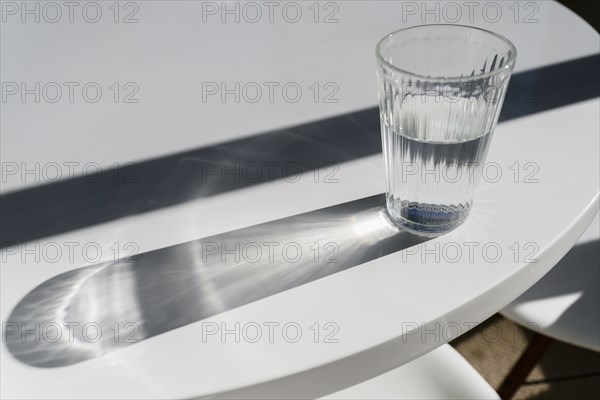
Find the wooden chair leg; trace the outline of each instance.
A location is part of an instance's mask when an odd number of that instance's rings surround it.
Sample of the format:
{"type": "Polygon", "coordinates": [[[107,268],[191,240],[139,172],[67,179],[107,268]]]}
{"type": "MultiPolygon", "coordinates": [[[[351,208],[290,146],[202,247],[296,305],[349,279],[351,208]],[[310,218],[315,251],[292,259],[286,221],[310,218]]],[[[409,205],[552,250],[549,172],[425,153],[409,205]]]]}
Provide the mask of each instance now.
{"type": "Polygon", "coordinates": [[[544,335],[536,333],[531,342],[502,383],[498,391],[499,396],[504,400],[510,400],[519,388],[550,345],[555,340],[544,335]]]}

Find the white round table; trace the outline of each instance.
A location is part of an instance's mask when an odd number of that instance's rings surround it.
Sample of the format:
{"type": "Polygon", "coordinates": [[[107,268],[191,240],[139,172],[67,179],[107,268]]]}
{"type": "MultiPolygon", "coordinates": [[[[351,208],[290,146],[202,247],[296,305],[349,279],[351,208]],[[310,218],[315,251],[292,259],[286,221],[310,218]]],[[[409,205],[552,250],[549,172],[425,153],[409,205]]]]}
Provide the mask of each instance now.
{"type": "Polygon", "coordinates": [[[389,371],[446,343],[491,316],[532,286],[570,249],[597,212],[599,195],[599,131],[597,74],[584,74],[598,64],[599,35],[575,14],[553,1],[528,2],[529,6],[481,4],[472,10],[460,2],[458,12],[433,1],[425,10],[419,2],[363,1],[231,4],[227,12],[219,2],[138,1],[125,3],[78,3],[77,7],[32,5],[29,13],[19,3],[3,2],[2,45],[2,228],[1,309],[3,325],[1,396],[9,398],[177,398],[211,396],[252,398],[321,397],[389,371]],[[499,32],[515,43],[519,53],[513,81],[513,100],[496,130],[470,219],[453,233],[401,250],[393,239],[400,237],[382,216],[383,164],[372,122],[377,99],[374,47],[378,39],[399,27],[439,22],[470,24],[499,32]],[[273,179],[254,185],[248,161],[275,162],[273,179]],[[277,241],[275,262],[263,258],[253,267],[254,252],[244,246],[255,241],[264,252],[268,241],[277,241]],[[296,244],[312,259],[320,250],[318,261],[294,263],[296,244]],[[290,164],[301,158],[302,175],[282,170],[290,164]],[[137,264],[110,261],[134,253],[141,258],[137,264]],[[201,266],[207,253],[216,267],[207,276],[201,266]],[[208,157],[212,169],[193,169],[202,156],[208,157]],[[210,175],[219,185],[189,184],[210,175]],[[42,324],[32,331],[22,331],[22,321],[42,324]],[[58,353],[52,351],[57,331],[62,334],[58,353]],[[125,341],[130,331],[142,338],[135,343],[125,341]],[[69,338],[69,325],[80,332],[69,338]],[[180,244],[169,251],[149,252],[180,244]],[[324,262],[329,254],[339,263],[324,262]]]}

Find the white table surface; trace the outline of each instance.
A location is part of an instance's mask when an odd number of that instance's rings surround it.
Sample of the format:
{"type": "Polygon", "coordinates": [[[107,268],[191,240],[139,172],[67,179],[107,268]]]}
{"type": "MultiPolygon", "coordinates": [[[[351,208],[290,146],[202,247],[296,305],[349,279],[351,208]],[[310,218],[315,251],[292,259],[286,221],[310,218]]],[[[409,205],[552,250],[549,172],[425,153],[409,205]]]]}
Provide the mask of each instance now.
{"type": "MultiPolygon", "coordinates": [[[[597,98],[498,124],[487,160],[501,164],[504,174],[513,163],[537,163],[539,183],[529,184],[501,178],[497,183],[481,182],[470,219],[456,231],[404,252],[398,252],[209,318],[213,322],[297,322],[306,333],[299,342],[201,342],[203,322],[191,324],[97,358],[60,368],[37,368],[17,361],[2,344],[2,398],[177,398],[215,395],[253,397],[318,397],[381,374],[415,358],[452,339],[443,335],[406,334],[407,324],[447,327],[458,323],[463,332],[492,315],[537,282],[565,254],[597,213],[599,192],[599,102],[597,98]],[[474,261],[462,256],[456,263],[422,256],[426,247],[465,242],[494,243],[504,251],[497,263],[486,262],[477,251],[474,261]],[[314,343],[308,329],[315,322],[334,322],[339,328],[336,343],[314,343]],[[524,261],[526,243],[537,245],[534,263],[524,261]],[[515,242],[522,250],[516,262],[510,249],[515,242]]],[[[135,81],[139,86],[139,104],[115,104],[111,101],[62,103],[2,102],[1,162],[95,162],[102,166],[143,160],[377,105],[374,46],[383,35],[400,27],[421,24],[419,16],[402,21],[402,2],[338,1],[338,24],[313,23],[309,2],[299,2],[307,17],[295,25],[275,16],[275,23],[220,23],[217,18],[202,22],[202,2],[139,1],[138,24],[114,24],[108,3],[100,2],[107,17],[94,25],[76,18],[75,23],[23,23],[9,15],[1,28],[1,81],[101,82],[105,89],[113,82],[135,81]],[[201,81],[296,81],[307,91],[312,82],[335,82],[339,86],[338,103],[316,103],[306,94],[298,103],[274,102],[244,103],[203,102],[198,92],[201,81]]],[[[41,246],[48,242],[97,242],[103,249],[103,262],[111,259],[110,244],[133,242],[144,252],[381,193],[384,189],[382,158],[376,155],[341,164],[335,184],[328,185],[304,178],[293,184],[281,180],[208,197],[38,240],[41,246]]],[[[474,24],[510,37],[519,50],[516,72],[599,53],[599,35],[575,14],[555,2],[543,1],[536,3],[536,23],[515,22],[508,3],[502,3],[503,17],[496,23],[486,22],[476,11],[474,24]]],[[[1,320],[6,321],[15,305],[33,288],[56,275],[88,265],[77,251],[74,259],[51,263],[14,259],[2,263],[1,320]]],[[[38,184],[13,179],[2,183],[3,194],[38,184]]]]}

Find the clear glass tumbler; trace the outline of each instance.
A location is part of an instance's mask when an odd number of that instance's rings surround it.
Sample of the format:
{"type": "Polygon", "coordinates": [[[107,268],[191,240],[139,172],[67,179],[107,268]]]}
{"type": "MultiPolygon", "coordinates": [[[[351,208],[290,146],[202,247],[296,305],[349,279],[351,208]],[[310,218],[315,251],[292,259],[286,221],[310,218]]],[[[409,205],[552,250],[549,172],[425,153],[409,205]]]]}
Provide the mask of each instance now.
{"type": "Polygon", "coordinates": [[[468,216],[472,205],[474,192],[478,182],[516,58],[516,47],[504,37],[482,29],[457,25],[423,25],[396,31],[384,37],[377,46],[380,116],[385,167],[387,208],[391,219],[402,228],[419,235],[438,236],[459,226],[468,216]]]}

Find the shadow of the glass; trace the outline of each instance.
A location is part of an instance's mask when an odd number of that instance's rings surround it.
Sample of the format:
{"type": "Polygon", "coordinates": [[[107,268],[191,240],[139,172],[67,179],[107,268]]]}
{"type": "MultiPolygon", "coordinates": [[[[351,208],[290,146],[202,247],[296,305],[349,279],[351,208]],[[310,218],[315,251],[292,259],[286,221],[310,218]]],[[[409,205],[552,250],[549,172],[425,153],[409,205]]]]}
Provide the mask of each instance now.
{"type": "Polygon", "coordinates": [[[141,254],[132,259],[93,265],[64,273],[45,282],[26,295],[16,306],[5,325],[4,338],[10,353],[25,364],[38,367],[60,367],[88,360],[220,313],[330,275],[407,248],[428,240],[399,230],[387,217],[384,194],[358,200],[141,254]]]}

